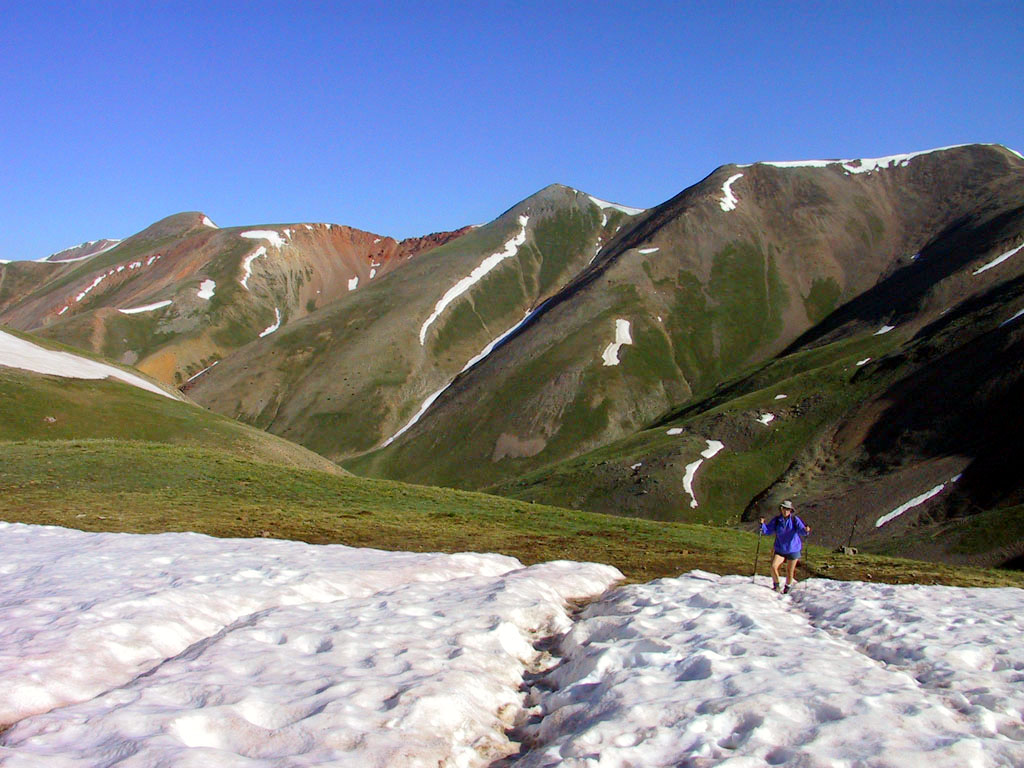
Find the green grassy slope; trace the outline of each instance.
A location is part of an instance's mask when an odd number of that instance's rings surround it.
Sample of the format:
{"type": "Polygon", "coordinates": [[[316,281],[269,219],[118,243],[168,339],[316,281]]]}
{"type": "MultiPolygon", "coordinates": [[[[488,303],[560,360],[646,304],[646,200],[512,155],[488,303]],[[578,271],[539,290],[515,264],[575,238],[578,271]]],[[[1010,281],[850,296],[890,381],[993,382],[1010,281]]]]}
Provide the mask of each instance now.
{"type": "Polygon", "coordinates": [[[863,336],[804,351],[758,365],[719,387],[714,393],[662,417],[652,427],[578,457],[487,488],[488,492],[551,504],[654,519],[693,522],[737,523],[750,500],[772,483],[804,449],[834,421],[869,394],[884,387],[890,376],[862,376],[857,360],[883,355],[898,344],[898,337],[890,334],[883,336],[863,336]],[[700,466],[693,485],[699,506],[693,509],[682,482],[686,465],[699,458],[707,439],[722,441],[726,449],[700,466]],[[770,412],[776,419],[762,425],[757,419],[770,412]],[[681,429],[681,434],[668,435],[668,429],[681,429]]]}
{"type": "MultiPolygon", "coordinates": [[[[195,447],[97,440],[93,441],[31,441],[0,444],[0,520],[61,525],[87,530],[136,532],[195,531],[217,536],[247,537],[262,536],[413,551],[483,551],[509,554],[527,563],[564,558],[612,563],[634,581],[669,576],[697,568],[723,573],[750,573],[758,539],[749,533],[701,526],[663,523],[566,510],[480,494],[335,475],[258,462],[195,447]]],[[[939,565],[872,556],[844,558],[810,548],[807,572],[825,577],[985,586],[1024,586],[1021,574],[965,568],[952,569],[939,565]]],[[[760,567],[764,573],[766,555],[762,546],[760,567]]]]}
{"type": "MultiPolygon", "coordinates": [[[[206,410],[190,402],[171,399],[114,379],[77,379],[46,375],[0,365],[0,453],[6,441],[29,440],[108,439],[118,441],[148,441],[204,448],[291,466],[340,473],[344,471],[319,455],[274,436],[206,410]]],[[[59,343],[4,329],[9,332],[45,347],[101,361],[139,375],[136,371],[59,343]]]]}
{"type": "Polygon", "coordinates": [[[492,222],[421,255],[406,264],[254,344],[197,380],[190,394],[210,408],[273,432],[336,460],[375,448],[415,416],[426,397],[446,385],[488,344],[523,319],[525,313],[570,281],[594,256],[599,238],[605,242],[628,216],[614,209],[601,210],[587,195],[555,184],[523,201],[492,222]],[[498,261],[471,287],[448,304],[427,327],[422,343],[419,332],[442,298],[494,254],[516,253],[498,261]],[[519,247],[506,246],[524,232],[519,217],[529,218],[519,247]]]}

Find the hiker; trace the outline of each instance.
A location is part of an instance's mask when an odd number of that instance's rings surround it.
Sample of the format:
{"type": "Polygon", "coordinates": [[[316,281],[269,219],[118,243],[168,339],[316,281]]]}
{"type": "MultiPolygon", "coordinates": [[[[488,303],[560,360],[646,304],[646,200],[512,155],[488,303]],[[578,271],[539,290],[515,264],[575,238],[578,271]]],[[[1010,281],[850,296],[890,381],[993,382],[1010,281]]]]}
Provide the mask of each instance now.
{"type": "Polygon", "coordinates": [[[779,569],[784,561],[787,565],[787,578],[783,593],[788,593],[795,580],[795,573],[802,549],[802,537],[808,535],[812,529],[794,514],[794,506],[790,500],[785,500],[780,505],[780,514],[766,524],[764,517],[760,518],[761,530],[762,535],[774,533],[775,537],[773,558],[770,564],[774,591],[779,591],[780,584],[779,569]]]}

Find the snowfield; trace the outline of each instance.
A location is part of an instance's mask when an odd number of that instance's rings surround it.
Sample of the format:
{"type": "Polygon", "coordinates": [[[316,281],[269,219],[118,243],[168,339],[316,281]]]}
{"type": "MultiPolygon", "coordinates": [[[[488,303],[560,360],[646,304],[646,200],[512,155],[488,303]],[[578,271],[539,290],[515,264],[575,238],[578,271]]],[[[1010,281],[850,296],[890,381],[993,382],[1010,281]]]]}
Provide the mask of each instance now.
{"type": "Polygon", "coordinates": [[[141,536],[0,523],[0,670],[5,692],[0,705],[0,762],[5,766],[222,766],[485,767],[509,755],[506,765],[591,767],[664,766],[1024,766],[1024,592],[807,580],[786,597],[769,591],[767,578],[692,574],[607,591],[622,575],[607,565],[561,562],[524,567],[511,557],[483,554],[413,554],[270,540],[220,540],[188,532],[141,536]],[[590,602],[574,622],[570,601],[590,602]]]}

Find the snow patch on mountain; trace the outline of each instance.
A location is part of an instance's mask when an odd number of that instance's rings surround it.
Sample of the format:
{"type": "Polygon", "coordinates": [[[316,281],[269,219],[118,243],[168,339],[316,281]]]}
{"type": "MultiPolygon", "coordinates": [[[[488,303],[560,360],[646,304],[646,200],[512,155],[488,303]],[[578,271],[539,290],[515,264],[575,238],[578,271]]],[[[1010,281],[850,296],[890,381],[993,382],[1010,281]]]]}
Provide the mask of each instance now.
{"type": "Polygon", "coordinates": [[[197,297],[202,299],[209,300],[215,295],[216,282],[211,279],[205,279],[200,285],[199,291],[197,293],[197,297]]]}
{"type": "Polygon", "coordinates": [[[871,361],[872,357],[868,357],[861,360],[857,361],[856,366],[860,367],[866,364],[871,361]]]}
{"type": "Polygon", "coordinates": [[[260,239],[268,241],[274,247],[280,249],[287,243],[286,237],[282,237],[281,233],[273,230],[252,230],[246,232],[240,233],[241,237],[249,239],[260,239]]]}
{"type": "Polygon", "coordinates": [[[999,327],[1002,327],[1010,323],[1024,315],[1024,309],[1021,309],[1009,318],[1001,323],[999,327]]]}
{"type": "Polygon", "coordinates": [[[244,273],[240,281],[244,288],[249,289],[247,282],[252,272],[252,264],[256,259],[266,255],[267,251],[265,246],[261,246],[253,252],[245,257],[242,264],[242,268],[244,273]]]}
{"type": "MultiPolygon", "coordinates": [[[[173,399],[180,399],[149,381],[113,366],[66,352],[50,350],[0,330],[0,365],[26,370],[42,374],[81,379],[99,379],[114,378],[131,385],[173,399]]],[[[0,723],[4,722],[0,716],[0,723]]]]}
{"type": "MultiPolygon", "coordinates": [[[[94,278],[93,282],[76,295],[74,301],[77,303],[82,301],[88,294],[102,283],[107,278],[128,270],[131,271],[142,268],[143,265],[141,261],[134,261],[127,264],[118,265],[114,267],[94,278]]],[[[146,267],[150,265],[155,261],[161,258],[160,253],[149,258],[146,263],[146,267]]],[[[68,307],[66,307],[57,314],[64,314],[68,307]]]]}
{"type": "Polygon", "coordinates": [[[720,202],[720,206],[722,210],[728,212],[736,209],[738,200],[732,190],[732,184],[745,174],[739,173],[730,177],[723,184],[721,189],[722,195],[720,202]]]}
{"type": "Polygon", "coordinates": [[[91,284],[75,296],[75,301],[79,302],[95,288],[98,286],[109,276],[115,273],[112,269],[109,273],[104,273],[95,278],[91,284]]]}
{"type": "MultiPolygon", "coordinates": [[[[464,373],[490,355],[493,350],[525,324],[528,320],[540,307],[527,312],[522,319],[490,342],[476,355],[465,364],[460,373],[464,373]]],[[[381,447],[386,447],[414,425],[445,390],[455,381],[454,377],[452,380],[426,398],[416,413],[407,423],[384,442],[381,447]]]]}
{"type": "Polygon", "coordinates": [[[119,309],[119,312],[129,315],[139,313],[157,310],[172,304],[172,300],[166,300],[147,305],[128,309],[119,309]]]}
{"type": "Polygon", "coordinates": [[[420,330],[419,337],[421,345],[425,344],[426,333],[431,324],[435,321],[449,304],[465,292],[503,261],[516,255],[520,246],[525,243],[529,216],[521,215],[517,218],[521,228],[519,232],[505,243],[503,249],[487,257],[466,277],[460,280],[446,292],[436,304],[434,310],[423,324],[420,330]]]}
{"type": "Polygon", "coordinates": [[[630,333],[630,321],[623,319],[616,319],[615,324],[615,340],[606,347],[602,352],[603,366],[617,366],[620,362],[618,356],[619,351],[623,345],[631,345],[632,341],[630,333]]]}
{"type": "MultiPolygon", "coordinates": [[[[52,256],[57,255],[56,253],[46,258],[35,260],[39,263],[47,263],[58,264],[78,262],[86,260],[107,252],[118,246],[123,241],[119,239],[111,241],[111,244],[99,250],[82,256],[64,259],[52,259],[52,256]]],[[[90,246],[101,241],[90,241],[65,250],[73,250],[78,248],[90,246]]]]}
{"type": "Polygon", "coordinates": [[[770,413],[761,414],[757,419],[758,422],[767,426],[776,418],[774,414],[770,413]]]}
{"type": "Polygon", "coordinates": [[[666,433],[667,435],[674,436],[681,434],[683,432],[682,428],[674,427],[667,430],[666,433]]]}
{"type": "Polygon", "coordinates": [[[741,164],[736,167],[749,167],[753,165],[767,165],[780,168],[794,168],[807,167],[822,168],[834,165],[841,165],[845,171],[852,174],[869,173],[885,168],[906,166],[912,159],[926,155],[965,147],[970,145],[952,145],[943,147],[903,154],[874,158],[819,160],[782,161],[762,161],[752,164],[741,164]]]}
{"type": "Polygon", "coordinates": [[[879,335],[883,335],[895,329],[895,326],[888,325],[884,325],[876,331],[873,335],[877,336],[879,335]]]}
{"type": "Polygon", "coordinates": [[[659,251],[661,249],[658,247],[650,247],[646,248],[638,249],[638,253],[643,254],[649,254],[654,253],[659,251]]]}
{"type": "Polygon", "coordinates": [[[450,386],[451,382],[449,382],[429,395],[423,402],[418,410],[407,423],[385,441],[381,447],[386,447],[416,424],[423,415],[442,393],[450,386]]]}
{"type": "Polygon", "coordinates": [[[787,399],[788,395],[784,394],[777,394],[773,399],[778,400],[787,399]]]}
{"type": "MultiPolygon", "coordinates": [[[[913,498],[886,514],[876,520],[875,527],[878,528],[898,517],[908,510],[920,505],[937,495],[945,488],[946,483],[942,483],[929,490],[913,498]]],[[[947,482],[953,483],[960,479],[958,474],[947,482]]]]}
{"type": "Polygon", "coordinates": [[[348,280],[347,286],[349,291],[353,291],[357,289],[359,281],[358,276],[355,276],[348,280]]]}
{"type": "Polygon", "coordinates": [[[997,266],[1016,254],[1024,248],[1024,244],[1004,253],[973,272],[972,275],[977,275],[997,266]]]}
{"type": "Polygon", "coordinates": [[[588,194],[589,199],[595,204],[602,209],[607,209],[609,208],[618,210],[628,215],[633,216],[637,215],[646,211],[646,209],[630,207],[602,200],[588,194]]]}
{"type": "Polygon", "coordinates": [[[208,371],[218,364],[220,362],[219,360],[214,362],[210,365],[191,376],[186,380],[186,383],[190,382],[194,380],[208,371]]]}
{"type": "Polygon", "coordinates": [[[279,309],[275,307],[275,322],[262,331],[258,337],[262,338],[274,332],[279,329],[281,322],[281,314],[279,309]]]}
{"type": "Polygon", "coordinates": [[[204,216],[202,220],[202,224],[207,227],[215,229],[220,229],[208,216],[204,216]]]}
{"type": "Polygon", "coordinates": [[[683,481],[684,489],[691,498],[690,507],[695,508],[699,507],[693,488],[696,472],[705,460],[713,457],[724,448],[724,444],[719,441],[706,439],[707,447],[700,454],[701,458],[689,464],[685,468],[683,481]]]}

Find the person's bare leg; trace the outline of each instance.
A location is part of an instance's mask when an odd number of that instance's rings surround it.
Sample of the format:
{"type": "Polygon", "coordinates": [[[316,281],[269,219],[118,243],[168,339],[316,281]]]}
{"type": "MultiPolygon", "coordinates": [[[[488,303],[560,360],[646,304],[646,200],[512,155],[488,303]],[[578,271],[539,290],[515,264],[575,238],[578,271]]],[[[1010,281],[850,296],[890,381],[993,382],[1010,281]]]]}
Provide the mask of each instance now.
{"type": "Polygon", "coordinates": [[[785,558],[778,554],[774,554],[770,565],[773,582],[773,586],[777,588],[779,585],[780,579],[779,568],[785,558]]]}
{"type": "Polygon", "coordinates": [[[795,574],[798,560],[795,559],[787,561],[787,587],[792,585],[795,581],[795,574]]]}

